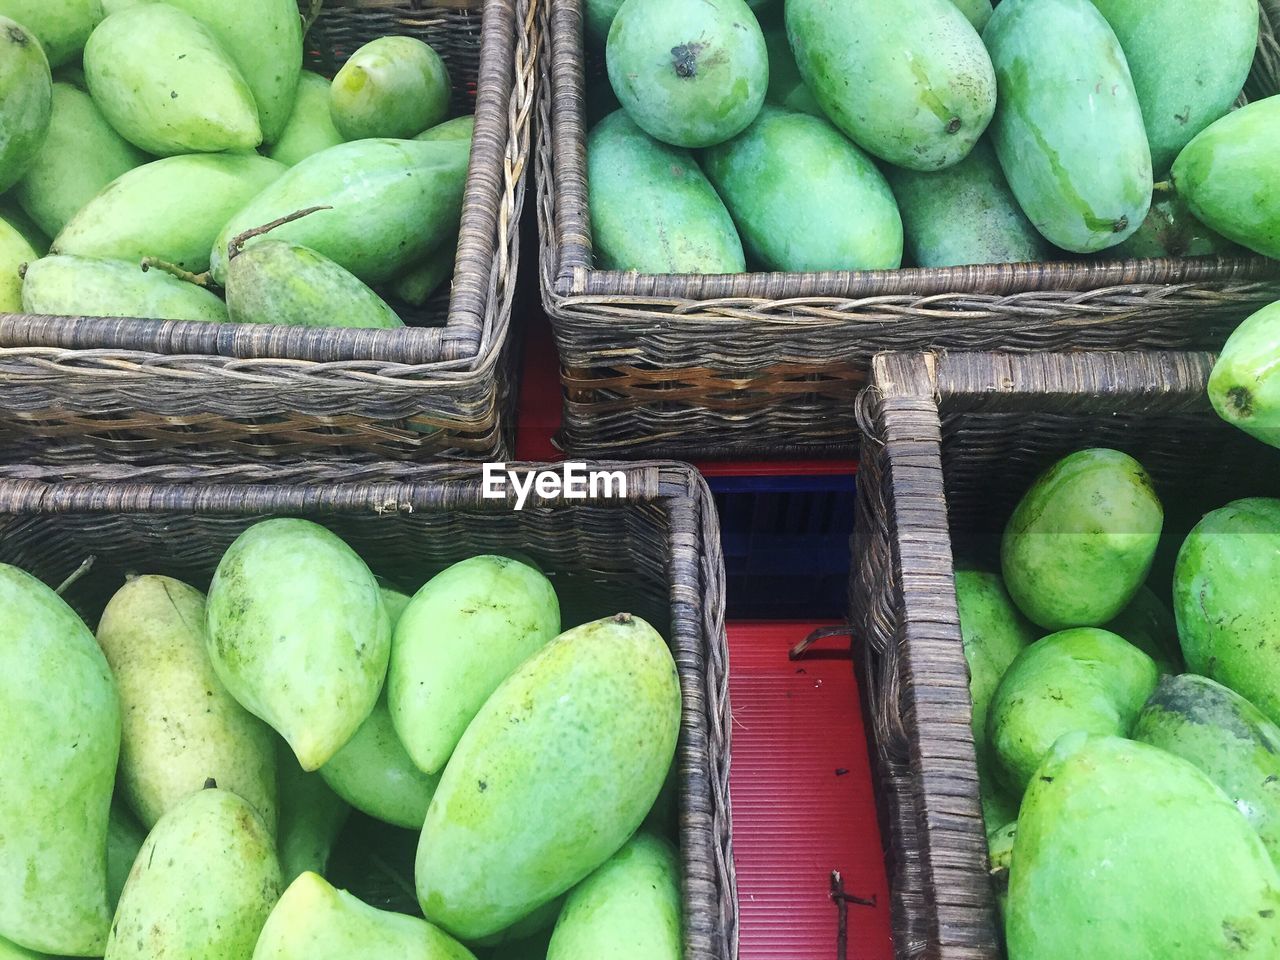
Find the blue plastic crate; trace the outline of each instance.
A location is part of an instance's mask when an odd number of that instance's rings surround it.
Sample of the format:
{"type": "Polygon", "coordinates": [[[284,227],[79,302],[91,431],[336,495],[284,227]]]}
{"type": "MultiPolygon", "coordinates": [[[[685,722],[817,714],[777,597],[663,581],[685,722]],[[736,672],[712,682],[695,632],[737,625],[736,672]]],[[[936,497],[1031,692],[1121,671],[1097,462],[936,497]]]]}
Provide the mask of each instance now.
{"type": "Polygon", "coordinates": [[[727,615],[729,619],[845,619],[856,492],[856,476],[849,474],[807,476],[708,476],[719,512],[727,579],[727,615]]]}

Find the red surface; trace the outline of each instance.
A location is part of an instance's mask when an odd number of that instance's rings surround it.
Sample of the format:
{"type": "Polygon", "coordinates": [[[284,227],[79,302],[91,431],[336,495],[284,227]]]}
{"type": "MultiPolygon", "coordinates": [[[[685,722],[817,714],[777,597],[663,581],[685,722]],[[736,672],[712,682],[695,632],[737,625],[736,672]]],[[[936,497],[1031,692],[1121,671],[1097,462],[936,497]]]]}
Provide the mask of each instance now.
{"type": "Polygon", "coordinates": [[[731,783],[735,854],[741,911],[741,960],[822,960],[836,957],[837,910],[829,895],[831,870],[841,871],[847,894],[875,900],[875,907],[849,904],[848,960],[892,960],[888,892],[859,695],[844,639],[822,640],[805,659],[790,662],[788,649],[824,624],[742,622],[729,624],[730,682],[734,721],[731,783]]]}
{"type": "MultiPolygon", "coordinates": [[[[562,394],[559,378],[558,360],[548,321],[542,313],[533,313],[528,319],[518,412],[516,458],[525,461],[558,462],[564,458],[563,452],[556,447],[553,439],[560,428],[562,394]]],[[[782,461],[736,461],[699,463],[699,468],[705,476],[812,476],[843,475],[856,471],[856,460],[786,460],[782,461]]]]}

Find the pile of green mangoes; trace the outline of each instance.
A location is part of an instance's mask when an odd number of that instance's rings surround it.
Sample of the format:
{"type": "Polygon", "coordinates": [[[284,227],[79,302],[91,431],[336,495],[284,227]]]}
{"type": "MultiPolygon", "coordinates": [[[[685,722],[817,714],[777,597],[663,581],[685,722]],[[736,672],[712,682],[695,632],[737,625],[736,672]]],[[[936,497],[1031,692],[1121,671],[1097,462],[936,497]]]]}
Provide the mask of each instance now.
{"type": "Polygon", "coordinates": [[[1280,258],[1280,96],[1234,110],[1260,42],[1258,0],[999,0],[893,0],[584,0],[586,44],[603,49],[608,81],[587,89],[587,180],[594,252],[599,268],[657,274],[731,274],[753,269],[790,272],[864,270],[1038,261],[1103,253],[1110,259],[1242,254],[1239,246],[1280,258]]]}
{"type": "Polygon", "coordinates": [[[303,28],[297,0],[0,0],[0,312],[375,328],[402,327],[401,312],[424,306],[452,272],[473,124],[471,116],[447,120],[452,84],[445,63],[428,44],[405,36],[382,36],[355,50],[333,80],[303,70],[303,28]]]}
{"type": "Polygon", "coordinates": [[[381,584],[356,552],[329,529],[304,519],[278,518],[252,524],[229,546],[206,594],[167,575],[132,575],[109,600],[94,634],[56,591],[17,567],[0,564],[0,731],[0,959],[85,955],[116,960],[472,960],[476,957],[593,960],[609,956],[678,960],[682,952],[680,872],[672,842],[674,792],[668,780],[680,727],[681,695],[676,666],[664,638],[637,616],[621,614],[561,631],[560,600],[547,577],[524,561],[487,554],[455,563],[409,596],[381,584]],[[402,830],[417,862],[398,877],[416,915],[377,908],[324,879],[331,860],[349,841],[342,828],[352,808],[402,830]]]}
{"type": "Polygon", "coordinates": [[[1169,958],[1274,958],[1280,956],[1280,583],[1280,499],[1254,498],[1235,501],[1202,516],[1178,549],[1171,584],[1151,588],[1150,570],[1164,527],[1164,510],[1151,478],[1133,457],[1112,449],[1085,449],[1063,458],[1038,478],[1014,508],[1002,533],[999,575],[974,569],[957,569],[955,587],[972,698],[972,727],[989,854],[1010,960],[1169,958]]]}

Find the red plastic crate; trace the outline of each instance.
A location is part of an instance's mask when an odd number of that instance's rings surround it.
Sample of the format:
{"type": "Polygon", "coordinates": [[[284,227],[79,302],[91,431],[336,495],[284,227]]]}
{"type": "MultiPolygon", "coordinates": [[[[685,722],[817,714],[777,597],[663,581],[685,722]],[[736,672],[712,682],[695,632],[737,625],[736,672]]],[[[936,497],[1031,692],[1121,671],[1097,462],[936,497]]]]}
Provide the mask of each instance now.
{"type": "Polygon", "coordinates": [[[848,906],[847,960],[892,960],[888,890],[860,698],[845,638],[820,641],[803,660],[790,661],[787,652],[814,631],[830,623],[744,622],[729,623],[730,683],[734,720],[731,782],[735,855],[741,911],[740,960],[818,960],[837,957],[837,908],[829,893],[832,870],[841,873],[846,893],[874,904],[848,906]]]}

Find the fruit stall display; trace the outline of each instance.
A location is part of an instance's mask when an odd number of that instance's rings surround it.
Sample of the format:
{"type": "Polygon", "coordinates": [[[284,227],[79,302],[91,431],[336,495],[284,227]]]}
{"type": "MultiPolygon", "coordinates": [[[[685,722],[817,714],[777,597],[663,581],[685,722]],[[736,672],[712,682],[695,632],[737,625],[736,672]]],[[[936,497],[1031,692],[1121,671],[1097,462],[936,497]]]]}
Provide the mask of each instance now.
{"type": "Polygon", "coordinates": [[[860,411],[865,426],[852,591],[853,625],[867,643],[882,802],[891,825],[895,942],[902,957],[910,944],[928,943],[938,956],[1051,960],[1061,957],[1272,957],[1280,953],[1280,876],[1275,865],[1280,697],[1273,639],[1275,558],[1280,547],[1280,507],[1271,372],[1275,351],[1258,352],[1258,331],[1275,328],[1275,310],[1263,310],[1229,341],[1220,359],[1203,353],[889,354],[878,357],[860,411]]]}
{"type": "Polygon", "coordinates": [[[341,447],[400,457],[509,455],[514,350],[509,337],[534,65],[529,5],[511,0],[324,4],[295,0],[236,0],[229,2],[0,1],[0,98],[5,134],[0,146],[0,336],[7,349],[0,359],[8,433],[37,432],[92,439],[116,454],[143,454],[166,448],[211,449],[243,455],[341,447]]]}
{"type": "Polygon", "coordinates": [[[1237,321],[1280,295],[1275,137],[1280,125],[1280,7],[1272,0],[1181,0],[1152,6],[1138,0],[916,0],[804,0],[694,4],[673,0],[558,0],[549,4],[539,99],[542,292],[565,370],[565,441],[569,451],[599,456],[622,450],[694,458],[849,451],[857,432],[851,404],[878,349],[1215,349],[1237,321]]]}
{"type": "Polygon", "coordinates": [[[363,957],[602,957],[622,942],[639,942],[646,956],[728,960],[737,953],[727,798],[727,686],[718,531],[705,485],[689,467],[624,467],[630,495],[599,504],[528,506],[486,500],[470,471],[430,468],[413,483],[238,485],[0,483],[4,525],[0,587],[7,608],[0,713],[7,734],[0,815],[0,956],[192,956],[276,958],[363,957]]]}

